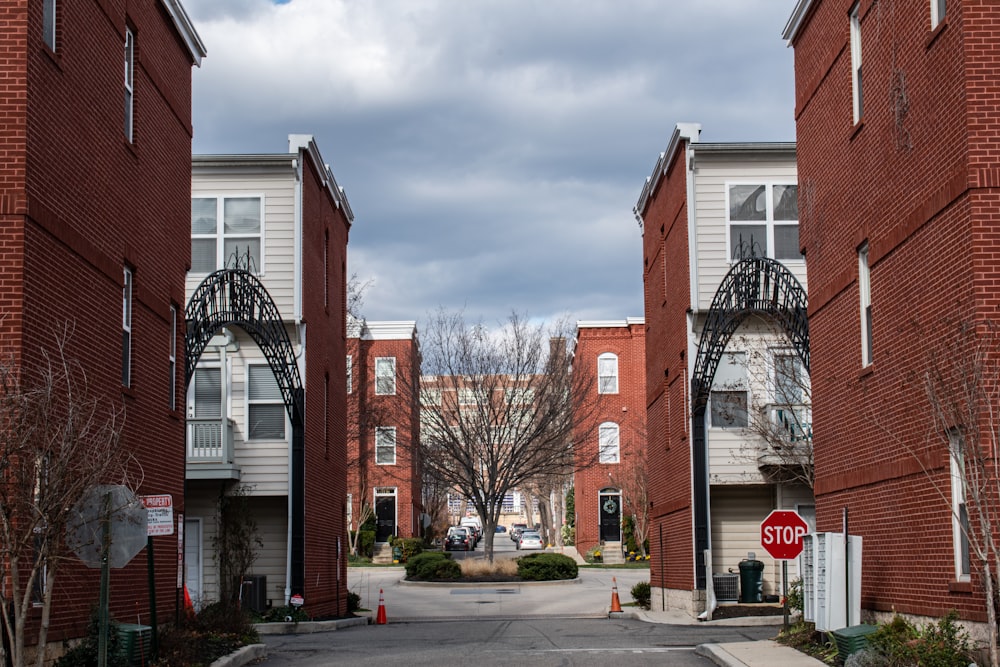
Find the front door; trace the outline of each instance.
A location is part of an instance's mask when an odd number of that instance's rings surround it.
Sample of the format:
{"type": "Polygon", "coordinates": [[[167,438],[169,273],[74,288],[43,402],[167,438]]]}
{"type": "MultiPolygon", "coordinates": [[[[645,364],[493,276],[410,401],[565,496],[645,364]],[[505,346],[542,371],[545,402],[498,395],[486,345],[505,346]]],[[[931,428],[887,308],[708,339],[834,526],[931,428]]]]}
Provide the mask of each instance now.
{"type": "Polygon", "coordinates": [[[396,493],[394,488],[390,489],[377,489],[375,497],[376,542],[387,542],[390,537],[396,534],[396,493]]]}
{"type": "Polygon", "coordinates": [[[599,495],[600,535],[600,540],[604,542],[619,542],[621,538],[620,525],[621,527],[621,497],[619,492],[602,491],[599,495]]]}
{"type": "Polygon", "coordinates": [[[184,517],[184,547],[185,583],[196,611],[200,609],[203,596],[202,589],[203,572],[202,567],[202,520],[198,518],[184,517]]]}

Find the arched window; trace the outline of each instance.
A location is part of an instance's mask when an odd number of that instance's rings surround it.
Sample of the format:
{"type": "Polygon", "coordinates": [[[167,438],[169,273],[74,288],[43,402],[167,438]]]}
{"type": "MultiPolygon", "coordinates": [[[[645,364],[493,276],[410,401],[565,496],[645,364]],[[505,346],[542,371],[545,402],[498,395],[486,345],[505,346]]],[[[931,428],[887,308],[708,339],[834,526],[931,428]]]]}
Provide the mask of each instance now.
{"type": "Polygon", "coordinates": [[[603,353],[598,358],[598,394],[617,394],[619,390],[618,387],[618,356],[612,353],[603,353]]]}
{"type": "Polygon", "coordinates": [[[599,463],[606,464],[620,463],[620,430],[618,424],[611,422],[603,422],[599,428],[599,463]]]}

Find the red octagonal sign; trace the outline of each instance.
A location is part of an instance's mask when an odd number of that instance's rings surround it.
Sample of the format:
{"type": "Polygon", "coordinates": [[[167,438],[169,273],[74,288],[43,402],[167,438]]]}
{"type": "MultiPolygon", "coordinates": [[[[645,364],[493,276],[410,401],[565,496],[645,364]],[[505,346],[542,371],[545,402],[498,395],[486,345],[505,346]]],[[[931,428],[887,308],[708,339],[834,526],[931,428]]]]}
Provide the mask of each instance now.
{"type": "Polygon", "coordinates": [[[808,531],[808,524],[793,510],[773,510],[761,523],[761,544],[771,557],[778,560],[785,560],[797,558],[803,549],[803,537],[808,531]]]}

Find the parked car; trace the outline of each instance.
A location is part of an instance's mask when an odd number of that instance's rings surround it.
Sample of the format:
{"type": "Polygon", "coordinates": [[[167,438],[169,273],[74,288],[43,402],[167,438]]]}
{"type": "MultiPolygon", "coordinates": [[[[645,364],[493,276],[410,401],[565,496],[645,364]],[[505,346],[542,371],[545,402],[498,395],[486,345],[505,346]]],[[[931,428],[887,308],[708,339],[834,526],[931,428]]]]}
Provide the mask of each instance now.
{"type": "Polygon", "coordinates": [[[512,523],[510,530],[510,536],[511,540],[517,542],[520,535],[521,531],[525,530],[529,527],[524,523],[512,523]]]}
{"type": "Polygon", "coordinates": [[[505,533],[507,532],[507,528],[505,526],[498,524],[495,528],[495,533],[505,533]]]}
{"type": "Polygon", "coordinates": [[[517,543],[517,550],[538,549],[544,549],[544,544],[539,532],[525,530],[521,533],[520,538],[517,543]]]}
{"type": "Polygon", "coordinates": [[[468,529],[473,540],[474,546],[482,539],[483,533],[478,517],[468,517],[461,520],[460,525],[468,529]]]}
{"type": "Polygon", "coordinates": [[[449,529],[444,542],[444,551],[468,551],[473,550],[475,546],[468,528],[460,526],[452,526],[449,529]]]}

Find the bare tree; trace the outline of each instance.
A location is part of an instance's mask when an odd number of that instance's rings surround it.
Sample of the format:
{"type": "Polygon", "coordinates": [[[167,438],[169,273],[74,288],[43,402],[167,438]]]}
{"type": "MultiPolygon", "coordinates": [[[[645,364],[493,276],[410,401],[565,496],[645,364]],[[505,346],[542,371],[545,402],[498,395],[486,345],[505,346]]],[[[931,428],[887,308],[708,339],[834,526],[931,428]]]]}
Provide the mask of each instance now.
{"type": "Polygon", "coordinates": [[[755,332],[739,335],[730,345],[733,351],[723,356],[718,368],[712,394],[711,418],[732,426],[741,427],[746,438],[742,446],[734,454],[735,459],[752,464],[755,469],[760,470],[770,483],[799,484],[812,490],[814,483],[810,377],[796,354],[773,324],[757,320],[755,332]]]}
{"type": "Polygon", "coordinates": [[[945,323],[954,333],[941,337],[929,353],[925,367],[910,379],[924,391],[928,404],[910,406],[926,415],[928,406],[932,420],[923,438],[906,439],[895,426],[884,423],[872,409],[868,417],[902,450],[909,453],[917,461],[943,503],[950,509],[953,522],[962,535],[965,567],[978,567],[986,605],[990,666],[998,667],[1000,656],[998,649],[997,583],[1000,548],[997,531],[1000,514],[1000,416],[997,412],[1000,401],[1000,334],[997,323],[988,321],[945,323]],[[929,452],[940,451],[943,446],[949,453],[949,470],[940,466],[941,457],[929,456],[929,452]]]}
{"type": "Polygon", "coordinates": [[[41,603],[41,615],[34,650],[38,667],[44,664],[54,589],[63,562],[73,557],[64,538],[74,505],[90,487],[103,482],[126,482],[131,456],[119,443],[124,412],[122,406],[106,405],[91,392],[83,367],[68,357],[66,349],[68,330],[58,337],[52,352],[42,351],[38,364],[8,362],[0,366],[0,565],[0,575],[6,582],[0,594],[0,610],[10,652],[9,662],[17,667],[27,664],[28,624],[34,605],[41,603]]]}
{"type": "Polygon", "coordinates": [[[633,534],[640,550],[640,555],[644,557],[646,553],[645,545],[650,529],[648,476],[645,451],[625,461],[621,471],[618,475],[612,477],[613,481],[622,492],[622,503],[624,511],[632,517],[633,523],[633,534]]]}
{"type": "Polygon", "coordinates": [[[492,562],[494,533],[505,495],[516,488],[527,487],[529,482],[573,468],[572,430],[575,409],[577,417],[592,405],[590,381],[572,374],[566,348],[568,326],[564,321],[548,332],[515,313],[495,332],[480,323],[469,325],[462,314],[439,311],[430,317],[422,339],[423,353],[421,459],[429,472],[447,484],[462,491],[471,501],[484,524],[486,557],[492,562]]]}

